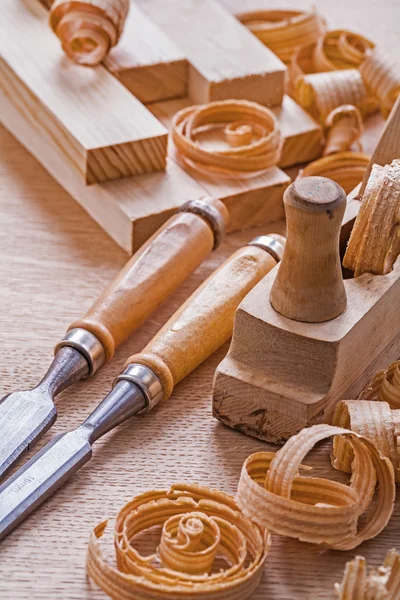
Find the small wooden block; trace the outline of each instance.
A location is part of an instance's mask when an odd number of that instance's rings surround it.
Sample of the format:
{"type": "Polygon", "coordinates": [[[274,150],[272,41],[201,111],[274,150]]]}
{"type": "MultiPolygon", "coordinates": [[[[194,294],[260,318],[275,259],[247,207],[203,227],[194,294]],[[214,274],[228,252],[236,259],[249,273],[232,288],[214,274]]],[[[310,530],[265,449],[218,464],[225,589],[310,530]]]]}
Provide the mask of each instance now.
{"type": "Polygon", "coordinates": [[[144,103],[155,102],[166,99],[183,97],[187,94],[188,62],[180,49],[152,22],[139,8],[136,4],[131,4],[123,33],[116,47],[112,49],[104,64],[138,100],[144,103]]]}
{"type": "Polygon", "coordinates": [[[210,101],[237,98],[243,98],[271,106],[281,104],[283,96],[286,67],[270,50],[265,47],[227,11],[213,0],[138,0],[137,4],[180,48],[190,64],[189,72],[188,93],[194,103],[204,103],[210,101]]]}
{"type": "Polygon", "coordinates": [[[277,267],[249,293],[237,311],[233,340],[227,356],[218,367],[214,381],[213,398],[213,415],[228,425],[249,435],[274,443],[281,443],[304,427],[317,423],[329,421],[338,400],[356,398],[375,373],[400,356],[400,260],[398,260],[393,271],[385,276],[366,275],[345,281],[348,303],[348,307],[342,315],[330,321],[314,324],[297,322],[286,318],[275,312],[269,301],[269,294],[277,271],[277,267]]]}
{"type": "MultiPolygon", "coordinates": [[[[85,183],[90,184],[164,169],[167,149],[167,133],[161,123],[102,66],[91,69],[74,64],[64,55],[58,39],[49,28],[47,10],[36,0],[28,0],[24,3],[11,0],[3,0],[2,5],[2,34],[0,38],[1,57],[0,62],[0,86],[3,98],[9,98],[24,112],[38,130],[50,131],[66,162],[70,163],[85,183]]],[[[3,122],[7,127],[7,115],[3,108],[0,114],[3,122]]]]}
{"type": "MultiPolygon", "coordinates": [[[[321,126],[317,123],[289,96],[285,95],[281,106],[271,108],[276,117],[284,139],[281,159],[279,167],[284,168],[311,161],[321,156],[323,145],[323,134],[321,126]]],[[[149,110],[161,121],[168,130],[170,129],[172,118],[178,111],[193,104],[188,97],[179,99],[155,103],[148,105],[149,110]]]]}

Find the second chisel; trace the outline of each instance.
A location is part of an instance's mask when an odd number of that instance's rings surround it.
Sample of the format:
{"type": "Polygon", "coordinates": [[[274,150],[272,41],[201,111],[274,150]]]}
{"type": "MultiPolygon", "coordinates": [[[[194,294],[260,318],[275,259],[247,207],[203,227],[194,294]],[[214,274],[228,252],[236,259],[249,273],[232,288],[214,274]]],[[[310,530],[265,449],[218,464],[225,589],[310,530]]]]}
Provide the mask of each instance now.
{"type": "Polygon", "coordinates": [[[164,326],[142,352],[129,358],[122,373],[117,377],[113,388],[87,419],[74,431],[59,435],[46,446],[21,469],[0,487],[0,539],[6,535],[90,459],[92,454],[92,444],[103,435],[130,417],[142,411],[149,410],[170,396],[176,384],[193,370],[231,337],[236,309],[244,297],[277,263],[283,254],[284,240],[281,236],[260,236],[232,255],[218,270],[209,277],[164,326]]]}
{"type": "Polygon", "coordinates": [[[217,199],[209,198],[188,202],[157,231],[130,259],[114,281],[108,286],[83,318],[73,323],[66,334],[56,346],[55,358],[41,382],[31,390],[14,392],[3,398],[0,405],[0,419],[2,434],[0,438],[0,478],[20,455],[29,447],[54,423],[57,413],[54,401],[56,395],[77,381],[91,376],[107,361],[111,360],[116,348],[132,334],[158,306],[164,300],[199,266],[213,248],[217,247],[224,234],[228,220],[227,208],[217,199]]]}

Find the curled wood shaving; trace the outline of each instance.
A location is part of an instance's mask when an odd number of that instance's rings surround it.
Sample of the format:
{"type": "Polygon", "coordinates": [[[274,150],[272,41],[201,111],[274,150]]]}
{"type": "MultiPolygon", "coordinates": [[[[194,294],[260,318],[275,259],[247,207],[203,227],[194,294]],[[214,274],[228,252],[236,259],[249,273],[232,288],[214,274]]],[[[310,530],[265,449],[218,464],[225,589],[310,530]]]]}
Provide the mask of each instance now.
{"type": "Polygon", "coordinates": [[[171,134],[180,160],[196,170],[208,174],[216,174],[220,176],[241,178],[250,176],[254,176],[278,163],[281,155],[282,141],[281,134],[275,117],[270,110],[256,103],[243,100],[229,100],[214,102],[204,105],[189,107],[178,112],[173,118],[171,134]],[[223,128],[226,143],[231,147],[222,149],[206,148],[199,139],[201,132],[223,128]]]}
{"type": "Polygon", "coordinates": [[[363,36],[347,30],[334,30],[328,32],[322,37],[319,38],[315,49],[314,62],[317,71],[331,71],[345,69],[358,68],[365,58],[368,52],[375,47],[374,43],[363,36]]]}
{"type": "MultiPolygon", "coordinates": [[[[398,443],[398,417],[399,411],[393,411],[387,402],[360,400],[349,400],[338,403],[333,420],[333,425],[349,429],[371,440],[381,452],[385,456],[391,460],[396,474],[396,481],[400,481],[400,447],[398,443]]],[[[354,454],[350,443],[344,437],[339,436],[334,439],[332,455],[332,463],[335,468],[350,473],[354,454]]]]}
{"type": "Polygon", "coordinates": [[[263,452],[251,455],[243,466],[236,498],[242,512],[260,526],[282,535],[340,550],[348,550],[377,535],[386,525],[392,513],[395,496],[394,470],[390,460],[382,455],[373,442],[362,436],[349,430],[328,425],[315,425],[292,437],[278,453],[263,452]],[[316,443],[329,437],[342,434],[351,444],[354,454],[352,465],[352,474],[349,486],[326,479],[299,476],[298,471],[304,458],[316,443]],[[379,485],[377,501],[362,525],[358,530],[358,519],[369,507],[377,481],[379,485]]]}
{"type": "Polygon", "coordinates": [[[357,144],[359,152],[362,152],[362,145],[359,141],[363,131],[363,126],[361,114],[357,107],[350,105],[343,105],[333,110],[328,116],[326,122],[327,132],[324,152],[324,156],[336,153],[349,151],[354,144],[357,144]]]}
{"type": "Polygon", "coordinates": [[[363,195],[362,204],[352,231],[346,253],[343,262],[343,266],[352,270],[356,278],[366,272],[382,275],[391,271],[400,251],[400,160],[394,160],[391,164],[384,167],[374,164],[363,195]]]}
{"type": "Polygon", "coordinates": [[[314,176],[320,176],[327,177],[333,180],[343,187],[346,193],[350,193],[363,178],[365,172],[369,165],[370,157],[364,153],[350,152],[342,152],[323,157],[312,162],[299,172],[299,177],[314,176]]]}
{"type": "Polygon", "coordinates": [[[395,361],[386,369],[377,373],[369,384],[361,394],[360,393],[359,399],[363,399],[370,400],[375,399],[389,404],[392,409],[400,409],[400,361],[395,361]]]}
{"type": "Polygon", "coordinates": [[[284,63],[289,64],[297,50],[303,46],[316,43],[323,33],[325,29],[325,21],[315,12],[308,12],[284,10],[262,10],[248,12],[237,15],[237,18],[265,45],[279,57],[284,63]]]}
{"type": "Polygon", "coordinates": [[[370,52],[359,68],[362,76],[367,86],[379,100],[382,113],[387,117],[394,105],[397,98],[400,93],[400,77],[399,68],[393,63],[392,59],[384,54],[376,47],[374,50],[370,52]]]}
{"type": "Polygon", "coordinates": [[[50,25],[61,41],[63,49],[72,60],[80,64],[93,66],[99,63],[106,57],[112,46],[116,45],[121,35],[129,8],[129,0],[87,0],[81,1],[55,0],[51,7],[50,14],[50,25]]]}
{"type": "Polygon", "coordinates": [[[121,509],[116,519],[115,530],[116,567],[103,554],[102,537],[108,522],[100,523],[94,530],[90,539],[87,558],[87,573],[94,583],[115,600],[152,600],[186,598],[202,600],[222,599],[233,600],[244,600],[252,594],[258,585],[270,545],[270,534],[253,523],[241,513],[233,498],[221,492],[194,485],[177,485],[168,490],[151,491],[137,496],[121,509]],[[135,536],[157,526],[162,528],[160,544],[155,554],[143,556],[135,546],[135,536]],[[218,568],[212,568],[217,558],[218,568]]]}
{"type": "Polygon", "coordinates": [[[340,584],[335,584],[335,591],[339,600],[397,600],[400,596],[400,556],[395,549],[391,549],[388,553],[382,566],[367,573],[367,563],[364,557],[358,556],[352,561],[347,562],[343,579],[340,584]]]}
{"type": "Polygon", "coordinates": [[[347,69],[320,73],[312,73],[298,77],[296,81],[294,94],[297,101],[300,105],[323,123],[331,112],[336,108],[345,104],[357,106],[365,114],[368,105],[367,98],[367,92],[360,73],[357,69],[347,69]]]}
{"type": "Polygon", "coordinates": [[[296,83],[298,78],[305,74],[315,73],[317,71],[314,62],[314,56],[316,44],[315,43],[300,47],[294,52],[291,61],[287,64],[288,72],[287,93],[294,98],[295,97],[296,83]]]}

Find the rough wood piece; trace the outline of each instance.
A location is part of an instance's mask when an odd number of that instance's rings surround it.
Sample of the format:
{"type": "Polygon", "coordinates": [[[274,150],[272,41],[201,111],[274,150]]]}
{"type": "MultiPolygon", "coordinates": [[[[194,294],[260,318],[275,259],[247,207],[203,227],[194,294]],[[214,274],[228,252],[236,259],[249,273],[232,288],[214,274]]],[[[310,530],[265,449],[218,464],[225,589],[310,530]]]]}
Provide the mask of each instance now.
{"type": "MultiPolygon", "coordinates": [[[[308,162],[319,157],[322,152],[323,136],[322,127],[302,108],[291,98],[285,95],[281,106],[277,106],[270,108],[277,119],[283,140],[282,152],[279,167],[286,168],[294,165],[308,162]]],[[[155,103],[148,105],[149,109],[163,124],[169,130],[173,116],[180,110],[192,105],[188,97],[180,99],[155,103]]],[[[216,142],[218,138],[214,134],[206,137],[212,142],[216,142]]]]}
{"type": "Polygon", "coordinates": [[[366,275],[344,281],[347,297],[347,309],[336,319],[319,324],[299,323],[281,316],[266,302],[276,275],[276,268],[250,292],[237,311],[233,340],[227,356],[218,367],[214,383],[213,398],[213,414],[229,426],[261,439],[274,442],[281,442],[306,426],[330,420],[336,404],[340,399],[356,397],[376,372],[398,357],[400,353],[400,313],[398,309],[400,290],[400,260],[387,276],[366,275]]]}
{"type": "MultiPolygon", "coordinates": [[[[48,27],[46,11],[37,0],[31,0],[26,4],[9,0],[4,0],[2,7],[3,32],[1,38],[0,80],[1,92],[6,101],[11,101],[44,136],[50,135],[67,163],[78,173],[81,180],[88,184],[164,169],[167,146],[167,133],[164,128],[144,106],[140,103],[101,66],[94,70],[76,65],[65,58],[56,38],[48,27]]],[[[8,126],[7,114],[2,106],[1,119],[8,126]]],[[[51,151],[44,146],[43,153],[51,151]]]]}
{"type": "Polygon", "coordinates": [[[285,73],[286,69],[282,62],[269,50],[261,45],[237,20],[213,0],[178,0],[139,0],[138,5],[182,50],[190,64],[188,90],[191,100],[196,103],[203,103],[214,100],[233,99],[243,99],[252,100],[270,106],[280,104],[283,98],[285,73]]]}
{"type": "Polygon", "coordinates": [[[165,35],[162,29],[157,27],[140,9],[136,4],[131,4],[130,10],[125,25],[124,31],[118,44],[105,59],[104,64],[113,75],[143,103],[155,102],[172,98],[178,98],[186,95],[188,74],[188,63],[183,53],[170,38],[165,35]]]}
{"type": "Polygon", "coordinates": [[[284,254],[269,297],[264,299],[265,303],[270,302],[276,311],[289,319],[313,323],[327,321],[336,317],[344,311],[346,306],[346,294],[343,282],[339,249],[339,235],[346,204],[346,196],[342,188],[331,180],[321,177],[310,177],[296,180],[286,191],[284,197],[287,225],[287,240],[284,254]]]}

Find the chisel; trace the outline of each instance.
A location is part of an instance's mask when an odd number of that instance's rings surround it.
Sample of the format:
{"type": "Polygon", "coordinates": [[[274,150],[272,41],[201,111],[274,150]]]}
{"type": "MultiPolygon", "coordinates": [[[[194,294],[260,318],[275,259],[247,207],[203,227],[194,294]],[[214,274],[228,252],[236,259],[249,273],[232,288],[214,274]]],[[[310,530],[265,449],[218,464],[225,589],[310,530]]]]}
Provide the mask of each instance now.
{"type": "Polygon", "coordinates": [[[5,536],[89,460],[92,454],[92,444],[103,435],[133,415],[149,410],[170,396],[176,384],[186,376],[222,345],[232,335],[235,312],[242,299],[277,263],[283,254],[284,238],[276,235],[258,237],[236,252],[215,272],[209,277],[164,326],[142,352],[129,358],[122,373],[116,378],[113,388],[87,419],[75,430],[57,436],[22,468],[0,487],[0,539],[5,536]]]}
{"type": "Polygon", "coordinates": [[[54,360],[41,382],[33,389],[9,394],[3,398],[0,404],[1,435],[0,440],[0,478],[24,450],[28,449],[55,422],[57,413],[54,401],[55,396],[78,380],[92,376],[102,365],[113,357],[115,349],[137,329],[157,306],[181,284],[202,262],[212,249],[217,247],[224,234],[228,220],[228,211],[221,201],[211,198],[189,201],[157,231],[131,258],[115,279],[104,291],[82,319],[75,322],[70,326],[66,334],[56,346],[54,360]]]}

